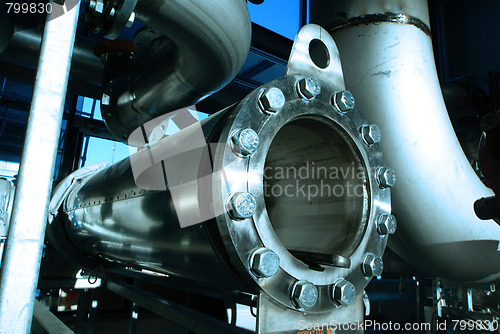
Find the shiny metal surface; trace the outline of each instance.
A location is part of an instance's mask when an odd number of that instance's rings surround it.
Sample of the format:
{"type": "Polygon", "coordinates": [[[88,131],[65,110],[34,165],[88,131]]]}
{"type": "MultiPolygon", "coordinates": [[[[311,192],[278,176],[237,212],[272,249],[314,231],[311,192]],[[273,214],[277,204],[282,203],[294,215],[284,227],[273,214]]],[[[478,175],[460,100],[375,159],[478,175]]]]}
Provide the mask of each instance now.
{"type": "Polygon", "coordinates": [[[305,280],[302,280],[297,282],[293,285],[291,293],[291,297],[292,301],[299,310],[303,310],[308,309],[314,307],[318,300],[318,291],[315,285],[305,280]]]}
{"type": "MultiPolygon", "coordinates": [[[[0,274],[0,333],[30,333],[34,304],[47,220],[47,211],[58,144],[63,113],[79,10],[80,2],[77,2],[72,10],[59,17],[47,16],[30,111],[13,208],[0,274]]],[[[63,6],[53,3],[54,9],[63,6]]]]}
{"type": "Polygon", "coordinates": [[[312,99],[316,96],[321,92],[321,86],[319,82],[315,77],[309,76],[299,80],[297,83],[297,88],[299,93],[303,98],[308,99],[312,99]]]}
{"type": "Polygon", "coordinates": [[[354,98],[350,92],[348,91],[340,91],[342,92],[337,92],[332,99],[332,100],[334,104],[336,108],[337,107],[339,111],[344,112],[346,112],[352,110],[355,106],[355,102],[354,98]]]}
{"type": "Polygon", "coordinates": [[[264,248],[255,251],[252,256],[251,263],[251,268],[254,273],[255,274],[260,277],[269,277],[274,275],[278,271],[280,263],[279,258],[272,250],[264,248]]]}
{"type": "Polygon", "coordinates": [[[250,45],[251,35],[251,27],[246,2],[242,0],[215,0],[207,1],[185,0],[160,0],[146,1],[138,1],[135,11],[137,19],[151,26],[169,38],[175,45],[175,51],[149,67],[132,81],[113,82],[104,93],[109,99],[103,99],[101,108],[104,120],[109,130],[117,139],[125,141],[134,130],[153,118],[174,110],[194,104],[225,86],[234,78],[246,59],[250,45]]]}
{"type": "Polygon", "coordinates": [[[381,134],[380,130],[377,125],[373,124],[371,125],[362,127],[361,130],[362,135],[364,140],[367,145],[371,145],[380,142],[381,138],[381,134]]]}
{"type": "Polygon", "coordinates": [[[313,18],[313,22],[317,23],[327,28],[330,28],[344,24],[352,19],[367,17],[373,14],[378,15],[380,19],[394,20],[391,22],[414,24],[408,17],[418,18],[422,23],[428,27],[430,26],[430,22],[428,14],[428,7],[426,1],[402,0],[362,1],[340,0],[335,1],[325,0],[312,0],[310,9],[313,18]]]}
{"type": "Polygon", "coordinates": [[[354,285],[350,282],[346,280],[341,278],[335,282],[332,288],[332,300],[339,306],[347,306],[353,303],[355,299],[356,295],[356,290],[354,285]]]}
{"type": "Polygon", "coordinates": [[[371,253],[367,253],[364,258],[362,263],[363,269],[364,274],[369,277],[382,275],[383,269],[383,263],[382,258],[371,253]]]}
{"type": "Polygon", "coordinates": [[[283,107],[286,101],[282,91],[278,88],[274,87],[270,87],[263,91],[259,98],[259,105],[262,111],[266,113],[272,114],[280,111],[283,107]]]}
{"type": "Polygon", "coordinates": [[[254,130],[250,129],[243,129],[236,134],[232,137],[234,148],[236,154],[240,154],[243,156],[248,156],[257,150],[260,141],[258,135],[254,130]]]}
{"type": "Polygon", "coordinates": [[[342,90],[346,88],[345,87],[339,53],[335,42],[327,36],[323,36],[324,29],[318,25],[314,24],[308,24],[301,29],[296,36],[292,49],[286,71],[287,75],[301,75],[308,74],[320,80],[326,80],[342,90]],[[318,62],[318,53],[321,57],[322,61],[318,62]]]}
{"type": "MultiPolygon", "coordinates": [[[[423,31],[412,25],[379,22],[334,31],[333,35],[339,47],[347,86],[355,95],[357,104],[369,121],[378,124],[383,135],[380,145],[389,165],[396,172],[398,180],[393,189],[394,214],[398,219],[399,228],[395,236],[390,238],[389,245],[394,251],[412,265],[427,273],[461,282],[490,281],[500,277],[500,259],[498,255],[500,228],[493,220],[481,221],[474,215],[473,204],[476,199],[491,196],[492,192],[483,185],[470,166],[456,137],[444,104],[435,67],[431,39],[423,31]]],[[[423,8],[419,13],[406,12],[426,22],[428,18],[427,1],[412,1],[412,5],[423,8]]],[[[372,1],[350,1],[348,6],[371,6],[372,1]]],[[[346,10],[338,7],[338,11],[346,10]]]]}
{"type": "MultiPolygon", "coordinates": [[[[129,266],[152,270],[214,285],[265,294],[295,317],[343,309],[332,300],[332,287],[340,278],[349,281],[355,288],[354,297],[347,289],[342,306],[359,297],[371,278],[363,274],[362,261],[367,252],[381,257],[388,239],[377,232],[376,217],[391,214],[390,190],[378,186],[377,170],[385,164],[377,144],[367,145],[359,129],[368,125],[356,108],[341,113],[332,104],[332,96],[345,89],[331,84],[341,79],[326,75],[311,79],[321,88],[313,99],[303,96],[297,89],[297,83],[311,75],[304,73],[285,76],[264,85],[251,93],[237,105],[228,108],[171,136],[159,140],[119,163],[73,182],[65,196],[60,212],[50,227],[65,230],[73,246],[93,260],[110,260],[129,266]],[[233,137],[246,128],[257,135],[260,141],[251,155],[235,154],[233,137]],[[273,113],[262,112],[261,97],[272,88],[283,95],[281,109],[273,113]],[[200,217],[199,223],[184,227],[181,217],[200,217]],[[297,288],[303,280],[309,284],[304,291],[297,288]],[[206,166],[200,157],[209,157],[210,164],[206,166]],[[290,174],[286,177],[278,175],[279,171],[290,174]]],[[[314,29],[309,38],[324,40],[326,46],[333,42],[327,32],[316,26],[306,26],[306,30],[314,29]]]]}

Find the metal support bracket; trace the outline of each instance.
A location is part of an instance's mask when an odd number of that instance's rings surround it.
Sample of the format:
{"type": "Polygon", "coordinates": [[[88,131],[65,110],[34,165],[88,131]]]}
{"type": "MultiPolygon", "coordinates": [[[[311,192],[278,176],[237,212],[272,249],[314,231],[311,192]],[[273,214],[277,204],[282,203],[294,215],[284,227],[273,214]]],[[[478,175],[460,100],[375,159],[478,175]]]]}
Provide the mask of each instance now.
{"type": "Polygon", "coordinates": [[[295,39],[289,59],[286,71],[286,75],[301,75],[308,74],[325,81],[330,82],[341,89],[345,89],[345,86],[339,52],[335,42],[328,32],[323,28],[314,24],[308,24],[300,30],[295,39]]]}
{"type": "Polygon", "coordinates": [[[362,334],[363,330],[358,328],[363,322],[363,302],[361,293],[351,305],[342,307],[328,312],[320,313],[305,313],[289,309],[279,304],[271,298],[266,293],[260,293],[258,300],[257,329],[257,333],[262,334],[287,334],[308,333],[313,330],[314,333],[322,333],[326,334],[341,333],[362,334]]]}

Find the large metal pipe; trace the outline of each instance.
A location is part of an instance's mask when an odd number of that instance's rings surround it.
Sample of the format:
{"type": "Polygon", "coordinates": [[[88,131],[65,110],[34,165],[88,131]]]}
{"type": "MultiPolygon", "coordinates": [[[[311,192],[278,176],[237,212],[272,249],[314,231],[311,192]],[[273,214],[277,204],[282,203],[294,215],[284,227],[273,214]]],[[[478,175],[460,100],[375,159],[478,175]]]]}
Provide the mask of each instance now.
{"type": "Polygon", "coordinates": [[[113,81],[105,93],[106,98],[102,102],[103,117],[110,132],[117,138],[125,141],[134,130],[151,119],[171,111],[194,104],[228,84],[238,72],[247,57],[251,39],[251,25],[245,0],[221,0],[207,1],[185,0],[142,0],[137,3],[135,10],[137,19],[151,26],[172,40],[176,49],[159,62],[150,65],[147,69],[132,80],[113,81]]]}
{"type": "MultiPolygon", "coordinates": [[[[12,38],[4,52],[0,54],[0,61],[30,69],[35,70],[36,68],[39,55],[42,37],[42,26],[35,25],[31,25],[20,20],[13,21],[14,31],[12,38]]],[[[75,44],[73,54],[71,65],[70,78],[83,82],[88,85],[96,86],[100,86],[102,77],[103,65],[99,58],[93,54],[93,50],[96,44],[85,38],[78,38],[75,44]]]]}
{"type": "MultiPolygon", "coordinates": [[[[28,122],[18,181],[10,224],[0,274],[0,333],[30,333],[34,304],[47,221],[47,210],[50,194],[65,100],[80,4],[77,0],[73,9],[58,17],[47,16],[28,122]]],[[[62,12],[62,6],[54,3],[53,6],[62,12]]]]}
{"type": "Polygon", "coordinates": [[[493,220],[481,221],[474,215],[473,204],[477,198],[492,196],[492,191],[484,186],[470,166],[454,133],[442,96],[435,66],[431,38],[429,34],[427,5],[425,0],[411,1],[373,1],[337,1],[330,11],[326,1],[317,3],[324,5],[321,13],[330,13],[329,21],[337,23],[331,32],[339,47],[346,80],[346,86],[354,92],[359,107],[370,121],[379,125],[384,135],[380,144],[385,156],[398,175],[398,182],[394,189],[394,213],[398,219],[399,227],[397,234],[389,243],[390,247],[411,264],[428,273],[460,282],[488,281],[500,278],[500,258],[498,254],[500,228],[493,220]]]}
{"type": "Polygon", "coordinates": [[[381,257],[389,233],[394,233],[395,223],[390,213],[390,187],[394,181],[382,158],[377,144],[378,128],[368,125],[354,107],[352,96],[343,90],[342,74],[335,45],[326,31],[312,24],[302,29],[294,47],[286,76],[269,83],[251,93],[237,105],[232,106],[171,136],[158,140],[117,164],[94,172],[79,171],[57,186],[50,210],[55,217],[50,226],[50,240],[65,253],[90,266],[110,261],[223,287],[265,294],[283,311],[283,307],[302,318],[303,311],[314,316],[349,313],[358,316],[361,312],[354,300],[360,300],[362,291],[373,275],[379,275],[382,269],[381,257]],[[318,67],[309,60],[308,46],[312,41],[329,60],[325,70],[318,67]]]}

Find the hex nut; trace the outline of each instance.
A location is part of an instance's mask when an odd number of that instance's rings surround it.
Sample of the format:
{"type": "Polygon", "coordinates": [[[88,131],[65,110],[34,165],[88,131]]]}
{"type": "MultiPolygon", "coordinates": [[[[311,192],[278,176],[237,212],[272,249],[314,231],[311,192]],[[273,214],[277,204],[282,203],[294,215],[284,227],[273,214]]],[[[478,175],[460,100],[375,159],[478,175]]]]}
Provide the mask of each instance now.
{"type": "Polygon", "coordinates": [[[308,100],[310,100],[314,98],[321,93],[321,85],[319,81],[319,80],[312,76],[307,76],[309,77],[302,78],[298,80],[297,85],[299,95],[304,98],[308,100]]]}
{"type": "Polygon", "coordinates": [[[356,291],[354,285],[350,282],[340,277],[334,284],[332,288],[332,299],[335,305],[340,306],[347,306],[351,304],[354,300],[356,295],[356,291]]]}
{"type": "Polygon", "coordinates": [[[229,206],[228,210],[230,215],[235,219],[240,220],[250,218],[255,213],[256,207],[256,200],[254,196],[250,193],[246,192],[236,192],[230,196],[229,202],[229,206]]]}
{"type": "Polygon", "coordinates": [[[384,235],[393,234],[396,232],[397,227],[397,223],[396,218],[392,215],[382,214],[378,216],[377,223],[377,230],[380,235],[384,235]]]}
{"type": "Polygon", "coordinates": [[[291,299],[295,306],[300,309],[309,308],[313,307],[317,303],[318,297],[318,291],[315,285],[307,281],[303,280],[295,283],[292,288],[291,299]]]}
{"type": "Polygon", "coordinates": [[[284,106],[286,101],[285,97],[283,93],[279,88],[275,87],[271,87],[264,90],[264,91],[259,98],[259,104],[262,110],[267,113],[273,114],[279,112],[284,106]]]}
{"type": "Polygon", "coordinates": [[[335,107],[340,111],[344,113],[354,109],[355,105],[355,100],[351,92],[347,91],[339,91],[332,97],[332,101],[335,107]]]}
{"type": "Polygon", "coordinates": [[[270,277],[276,274],[280,266],[280,260],[277,254],[273,251],[267,248],[260,248],[253,253],[251,259],[251,270],[257,277],[264,278],[270,277]]]}
{"type": "Polygon", "coordinates": [[[376,255],[372,253],[367,253],[364,257],[362,264],[362,268],[363,272],[366,277],[380,276],[382,274],[383,270],[383,262],[381,257],[376,255]]]}
{"type": "Polygon", "coordinates": [[[248,156],[254,153],[257,149],[259,145],[259,136],[253,129],[247,128],[237,132],[233,137],[232,135],[233,151],[236,153],[243,156],[248,156]]]}
{"type": "Polygon", "coordinates": [[[374,144],[379,143],[381,139],[381,134],[380,130],[377,125],[373,124],[371,125],[364,126],[361,128],[361,132],[363,139],[368,146],[370,146],[374,144]]]}
{"type": "Polygon", "coordinates": [[[377,178],[379,185],[382,189],[387,188],[393,188],[396,182],[396,177],[394,171],[391,169],[386,167],[382,167],[381,169],[380,167],[377,173],[377,178]]]}

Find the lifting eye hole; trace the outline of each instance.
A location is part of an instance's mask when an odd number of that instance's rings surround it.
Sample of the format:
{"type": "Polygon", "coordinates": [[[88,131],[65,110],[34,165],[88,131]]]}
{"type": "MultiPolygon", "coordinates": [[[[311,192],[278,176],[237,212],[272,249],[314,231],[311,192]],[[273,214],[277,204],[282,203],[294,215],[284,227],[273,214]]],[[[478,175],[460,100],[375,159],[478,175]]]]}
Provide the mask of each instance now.
{"type": "Polygon", "coordinates": [[[309,55],[313,63],[319,68],[324,69],[329,66],[330,60],[330,56],[329,51],[326,45],[321,40],[317,39],[313,39],[309,44],[309,55]]]}

